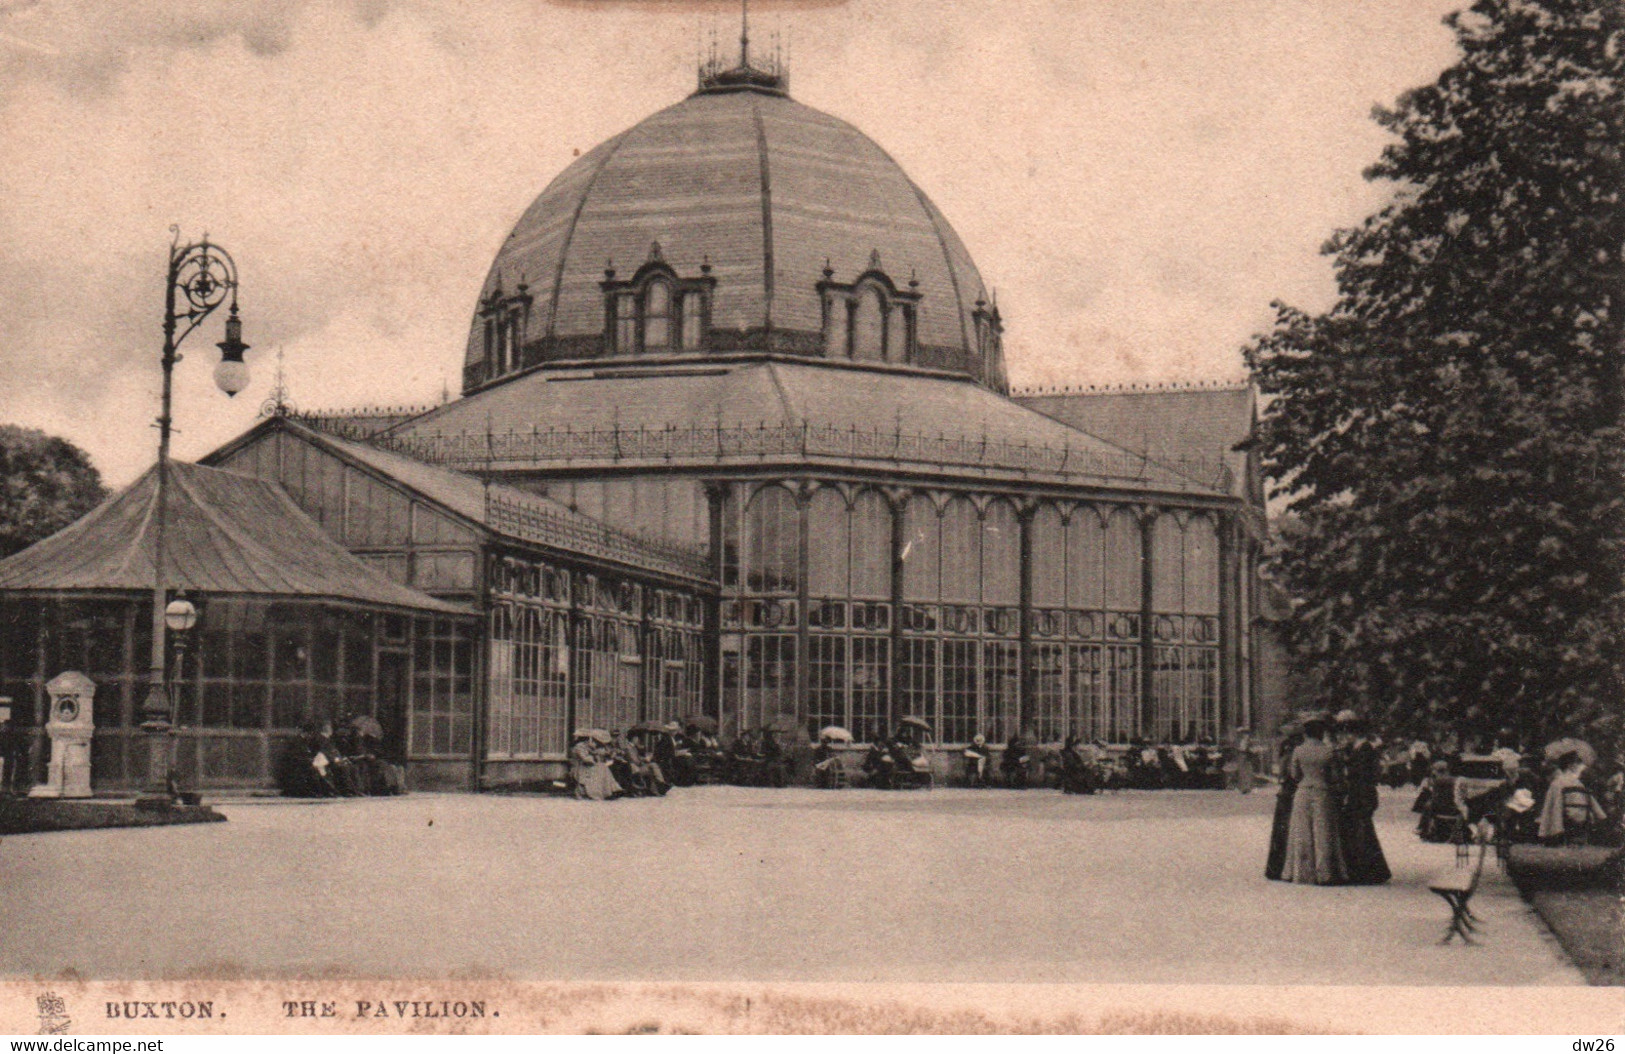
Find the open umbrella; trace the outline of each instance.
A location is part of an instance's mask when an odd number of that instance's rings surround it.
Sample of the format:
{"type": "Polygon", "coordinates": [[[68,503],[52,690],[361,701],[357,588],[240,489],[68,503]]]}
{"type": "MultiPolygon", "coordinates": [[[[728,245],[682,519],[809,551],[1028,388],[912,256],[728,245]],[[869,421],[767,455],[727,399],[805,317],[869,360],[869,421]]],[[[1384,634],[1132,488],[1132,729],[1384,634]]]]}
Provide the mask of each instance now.
{"type": "Polygon", "coordinates": [[[933,731],[932,726],[922,718],[911,716],[906,716],[899,720],[899,726],[913,726],[919,728],[928,733],[933,731]]]}
{"type": "Polygon", "coordinates": [[[363,714],[352,717],[351,726],[363,737],[379,739],[384,739],[384,731],[380,723],[373,716],[363,714]]]}
{"type": "Polygon", "coordinates": [[[706,715],[693,715],[685,719],[685,727],[694,727],[707,734],[715,734],[719,728],[716,720],[706,715]]]}
{"type": "Polygon", "coordinates": [[[604,744],[610,744],[614,739],[608,731],[600,728],[594,728],[587,731],[588,736],[597,742],[604,744]]]}
{"type": "Polygon", "coordinates": [[[851,732],[840,726],[831,725],[822,729],[819,734],[821,739],[829,739],[833,741],[851,743],[854,738],[851,732]]]}
{"type": "Polygon", "coordinates": [[[645,721],[631,726],[628,730],[629,733],[663,733],[671,730],[667,725],[657,721],[645,721]]]}
{"type": "Polygon", "coordinates": [[[1570,752],[1577,753],[1588,767],[1596,762],[1596,750],[1588,743],[1583,740],[1573,737],[1564,737],[1547,744],[1543,752],[1545,758],[1552,761],[1556,761],[1570,752]]]}

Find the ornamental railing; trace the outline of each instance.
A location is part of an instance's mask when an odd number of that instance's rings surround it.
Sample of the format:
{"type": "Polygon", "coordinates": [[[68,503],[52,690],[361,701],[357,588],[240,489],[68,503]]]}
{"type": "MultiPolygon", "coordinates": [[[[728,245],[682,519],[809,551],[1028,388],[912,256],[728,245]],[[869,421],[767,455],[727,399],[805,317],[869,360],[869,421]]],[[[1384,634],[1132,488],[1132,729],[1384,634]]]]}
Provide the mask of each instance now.
{"type": "Polygon", "coordinates": [[[973,436],[928,435],[901,430],[800,422],[750,425],[722,423],[654,428],[639,426],[533,428],[528,431],[418,435],[349,436],[429,463],[475,473],[557,463],[583,462],[596,463],[685,461],[730,462],[752,459],[825,457],[951,468],[965,467],[1030,474],[1077,476],[1153,485],[1174,490],[1216,489],[1227,492],[1233,482],[1228,467],[1207,459],[1156,457],[1128,452],[1110,453],[973,436]]]}
{"type": "Polygon", "coordinates": [[[677,545],[639,538],[599,524],[568,517],[494,495],[486,496],[486,522],[489,527],[510,536],[552,545],[575,552],[598,556],[642,567],[650,567],[687,576],[705,578],[710,575],[710,565],[704,553],[677,545]]]}

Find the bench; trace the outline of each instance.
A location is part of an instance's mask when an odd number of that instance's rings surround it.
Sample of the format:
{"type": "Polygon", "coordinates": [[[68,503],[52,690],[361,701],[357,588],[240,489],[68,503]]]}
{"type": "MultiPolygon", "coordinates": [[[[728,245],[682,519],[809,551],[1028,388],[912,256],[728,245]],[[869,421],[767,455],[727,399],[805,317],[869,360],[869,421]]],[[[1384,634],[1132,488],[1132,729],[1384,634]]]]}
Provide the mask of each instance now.
{"type": "Polygon", "coordinates": [[[1486,834],[1481,831],[1477,838],[1478,851],[1475,865],[1469,870],[1453,868],[1434,879],[1428,888],[1447,902],[1451,910],[1451,917],[1441,944],[1447,944],[1459,934],[1464,944],[1474,944],[1471,934],[1477,931],[1479,920],[1470,910],[1470,902],[1479,884],[1484,867],[1488,842],[1486,834]]]}

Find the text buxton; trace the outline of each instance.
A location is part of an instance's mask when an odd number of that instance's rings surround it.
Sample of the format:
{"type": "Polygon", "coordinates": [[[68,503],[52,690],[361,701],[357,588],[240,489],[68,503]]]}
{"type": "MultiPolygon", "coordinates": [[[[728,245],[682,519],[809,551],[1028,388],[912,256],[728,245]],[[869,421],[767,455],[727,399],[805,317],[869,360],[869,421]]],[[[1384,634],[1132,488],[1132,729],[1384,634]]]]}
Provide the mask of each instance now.
{"type": "Polygon", "coordinates": [[[107,1019],[212,1019],[214,1015],[213,1001],[129,1001],[105,1003],[107,1019]]]}

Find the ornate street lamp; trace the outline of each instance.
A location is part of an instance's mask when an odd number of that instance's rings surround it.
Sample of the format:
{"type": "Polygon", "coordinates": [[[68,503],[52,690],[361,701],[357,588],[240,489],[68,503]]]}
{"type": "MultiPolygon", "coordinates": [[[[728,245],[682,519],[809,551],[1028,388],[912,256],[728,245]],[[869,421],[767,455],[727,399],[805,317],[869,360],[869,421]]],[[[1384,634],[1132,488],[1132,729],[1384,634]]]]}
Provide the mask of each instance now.
{"type": "Polygon", "coordinates": [[[176,349],[218,306],[230,299],[224,340],[217,344],[222,356],[214,371],[215,384],[230,397],[246,388],[250,373],[242,357],[249,347],[242,342],[237,300],[238,276],[235,263],[225,250],[209,242],[206,232],[201,242],[179,245],[179,228],[173,226],[165,295],[164,342],[161,364],[163,373],[154,519],[154,586],[152,608],[152,650],[147,692],[142,707],[142,728],[149,736],[148,788],[140,803],[152,805],[169,805],[175,798],[170,746],[173,706],[167,660],[167,632],[189,630],[196,620],[196,608],[182,598],[169,603],[166,578],[166,537],[169,447],[172,421],[172,375],[175,364],[182,360],[176,349]]]}

